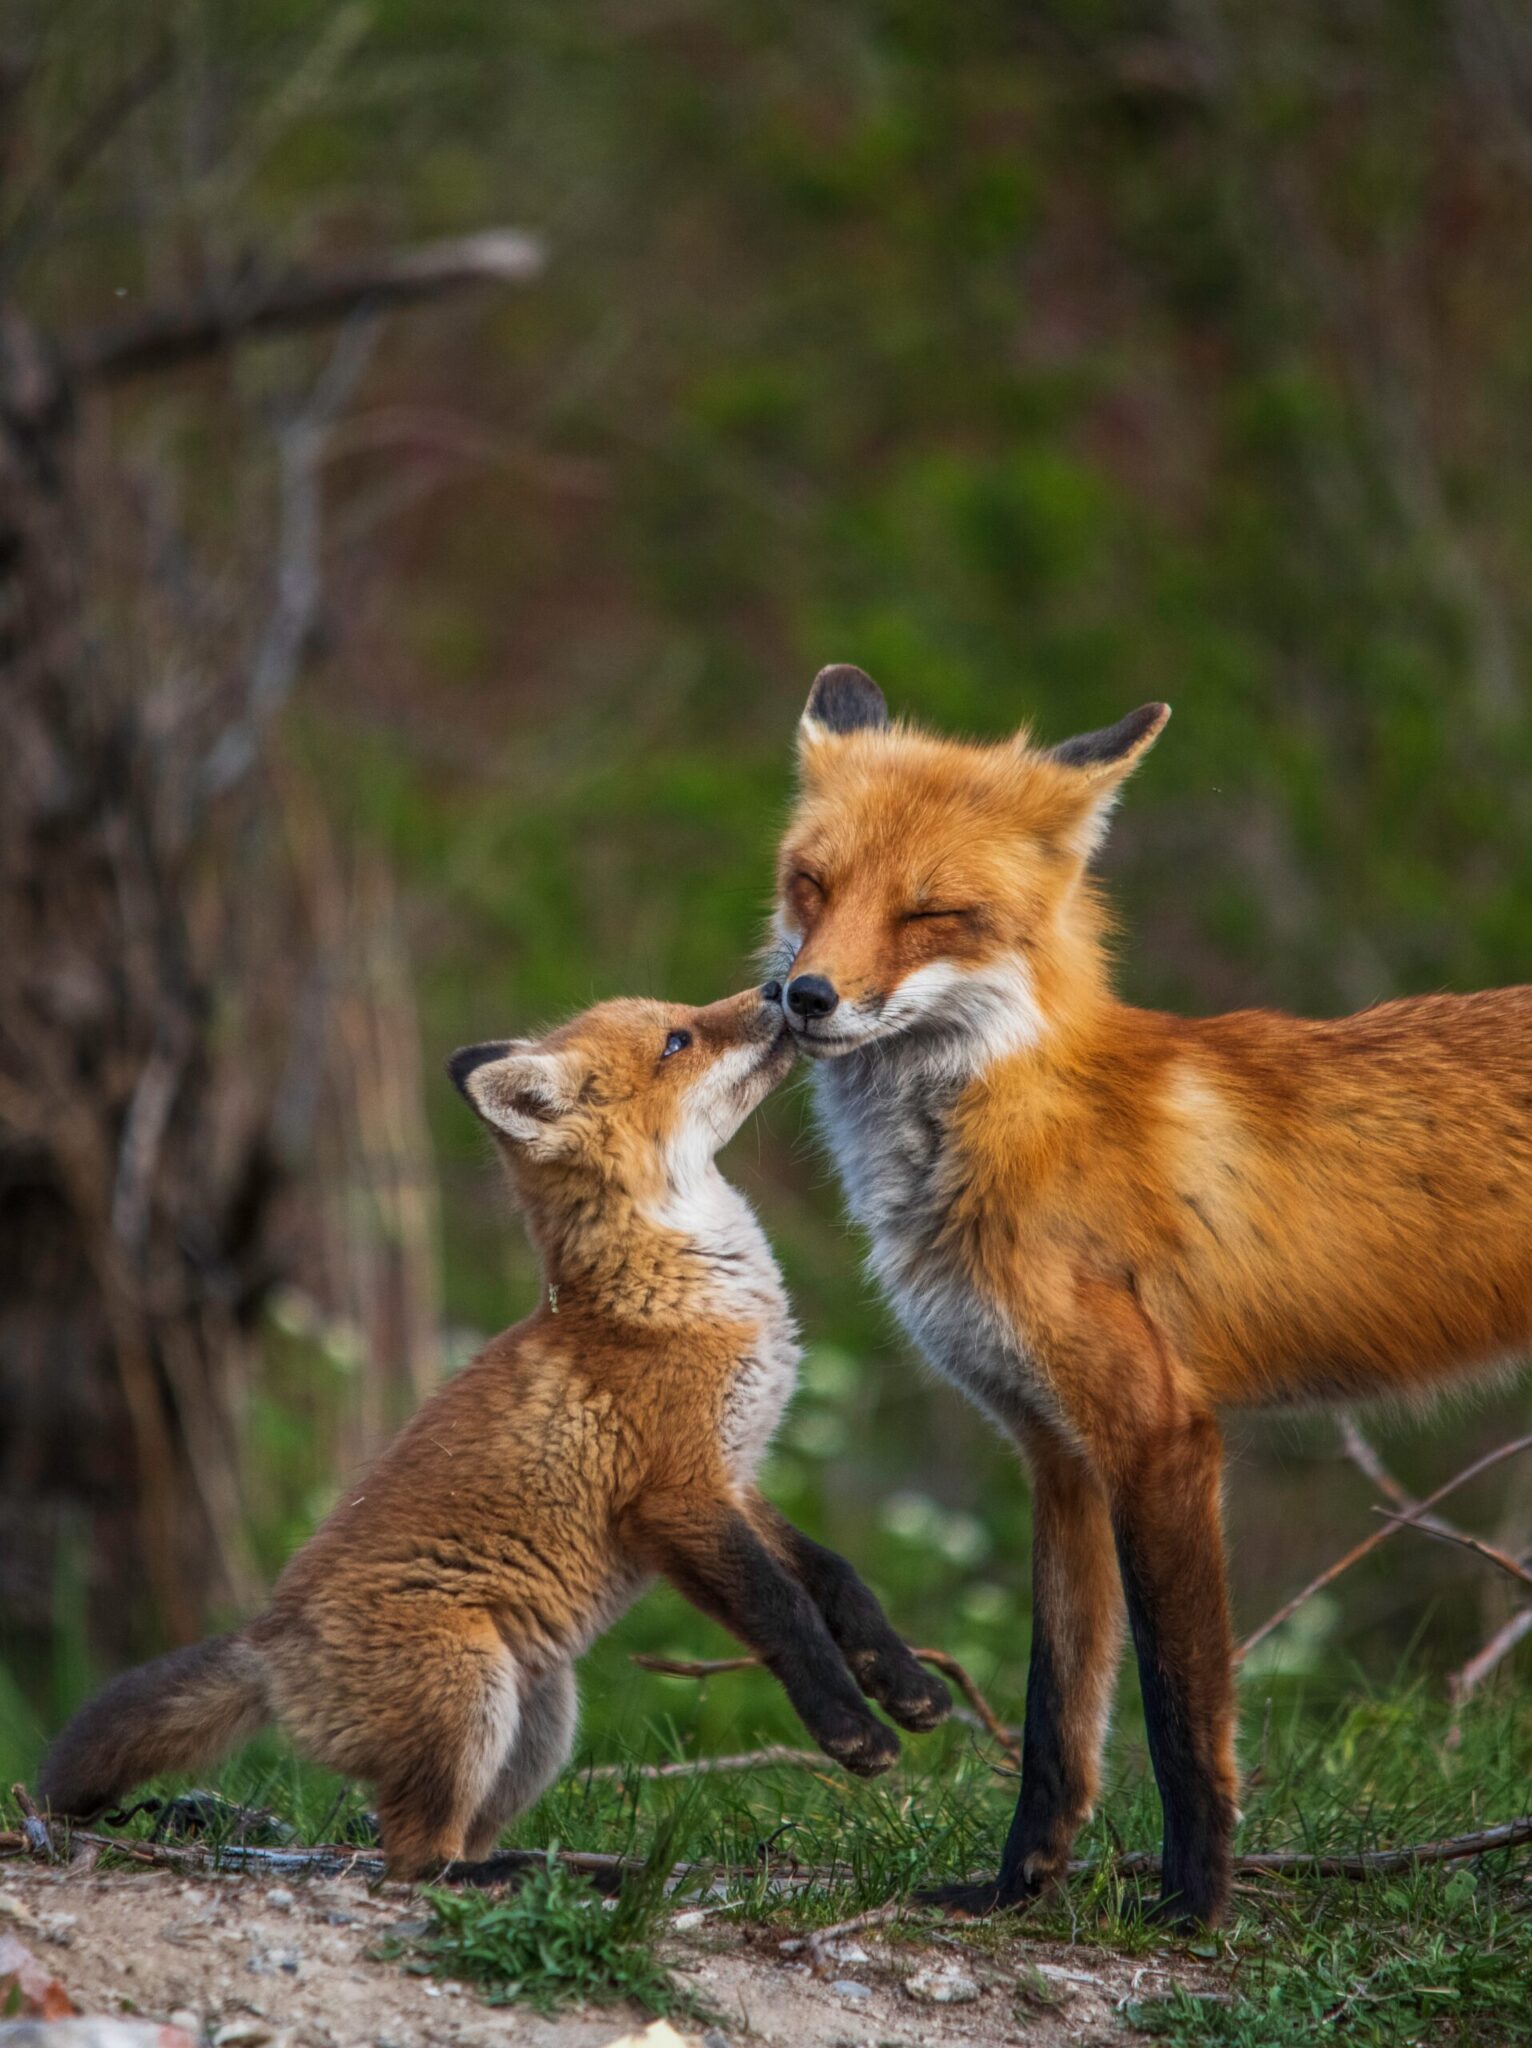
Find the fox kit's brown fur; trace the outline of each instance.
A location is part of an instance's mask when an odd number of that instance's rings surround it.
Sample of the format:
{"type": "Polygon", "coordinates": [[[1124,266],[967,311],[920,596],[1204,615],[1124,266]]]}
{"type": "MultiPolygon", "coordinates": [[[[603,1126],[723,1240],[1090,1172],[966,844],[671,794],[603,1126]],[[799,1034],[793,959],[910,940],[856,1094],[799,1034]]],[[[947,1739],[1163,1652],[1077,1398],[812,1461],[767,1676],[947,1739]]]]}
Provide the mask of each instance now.
{"type": "Polygon", "coordinates": [[[851,1567],[795,1530],[754,1490],[754,1474],[794,1383],[795,1329],[770,1251],[748,1204],[719,1176],[713,1156],[792,1063],[774,987],[695,1010],[638,1001],[607,1003],[540,1042],[468,1047],[450,1062],[453,1078],[496,1136],[545,1268],[546,1300],[430,1400],[288,1566],[264,1615],[240,1631],[124,1674],[71,1720],[45,1759],[40,1790],[56,1814],[91,1815],[155,1771],[199,1766],[275,1718],[306,1756],[374,1784],[389,1871],[409,1878],[488,1853],[504,1825],[545,1790],[570,1753],[577,1711],[572,1662],[658,1572],[761,1654],[826,1752],[862,1775],[888,1767],[898,1739],[864,1704],[863,1690],[906,1727],[929,1728],[948,1711],[946,1690],[915,1662],[851,1567]]]}
{"type": "Polygon", "coordinates": [[[870,1232],[873,1264],[916,1342],[1014,1436],[1031,1465],[1034,1489],[1034,1622],[1020,1799],[998,1880],[962,1903],[1016,1903],[1058,1874],[1093,1799],[1126,1599],[1165,1817],[1163,1892],[1176,1917],[1214,1919],[1226,1901],[1236,1794],[1231,1640],[1220,1528],[1220,1410],[1229,1405],[1395,1396],[1500,1361],[1532,1343],[1532,988],[1395,1002],[1331,1023],[1255,1011],[1195,1021],[1125,1007],[1109,989],[1089,863],[1120,785],[1169,716],[1159,704],[1064,746],[954,744],[890,723],[881,693],[859,670],[830,669],[817,680],[800,731],[802,792],[782,848],[778,888],[786,1015],[817,1067],[818,1105],[854,1211],[870,1232]]]}

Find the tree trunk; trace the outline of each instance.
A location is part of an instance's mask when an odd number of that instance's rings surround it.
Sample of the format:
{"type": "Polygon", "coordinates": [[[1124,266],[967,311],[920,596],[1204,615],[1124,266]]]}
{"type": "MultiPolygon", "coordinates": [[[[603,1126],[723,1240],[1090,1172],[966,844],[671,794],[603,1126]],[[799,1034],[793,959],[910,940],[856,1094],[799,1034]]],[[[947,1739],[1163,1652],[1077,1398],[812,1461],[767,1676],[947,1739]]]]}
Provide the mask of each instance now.
{"type": "Polygon", "coordinates": [[[259,1116],[240,1112],[247,1089],[228,1089],[211,1032],[215,994],[189,922],[196,840],[184,760],[151,723],[151,697],[128,689],[89,634],[82,599],[85,542],[73,468],[72,398],[56,356],[14,308],[0,309],[0,1083],[0,1601],[26,1630],[48,1637],[60,1568],[84,1557],[100,1641],[119,1652],[148,1634],[183,1639],[199,1629],[211,1603],[248,1598],[253,1578],[241,1546],[235,1430],[247,1332],[268,1272],[265,1249],[278,1174],[259,1116]]]}

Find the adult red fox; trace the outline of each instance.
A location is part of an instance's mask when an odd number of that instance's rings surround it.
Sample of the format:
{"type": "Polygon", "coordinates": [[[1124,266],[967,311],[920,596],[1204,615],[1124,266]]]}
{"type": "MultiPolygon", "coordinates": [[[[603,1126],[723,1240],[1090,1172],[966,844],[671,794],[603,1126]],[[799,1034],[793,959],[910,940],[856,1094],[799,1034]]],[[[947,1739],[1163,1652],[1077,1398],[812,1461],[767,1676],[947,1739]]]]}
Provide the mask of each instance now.
{"type": "Polygon", "coordinates": [[[450,1060],[452,1078],[494,1134],[545,1268],[545,1302],[430,1399],[284,1571],[266,1613],[240,1631],[167,1656],[118,1677],[67,1725],[45,1758],[39,1789],[54,1814],[90,1816],[157,1771],[202,1766],[275,1718],[306,1756],[375,1785],[388,1873],[409,1879],[488,1854],[502,1828],[552,1782],[571,1750],[577,1713],[572,1661],[661,1573],[760,1654],[825,1752],[862,1776],[884,1771],[898,1755],[898,1738],[864,1705],[864,1691],[907,1728],[933,1727],[951,1707],[945,1688],[914,1660],[850,1565],[801,1534],[755,1491],[754,1474],[794,1384],[796,1328],[768,1244],[748,1204],[718,1173],[713,1156],[791,1066],[794,1047],[774,985],[697,1010],[634,1000],[604,1004],[538,1042],[466,1047],[450,1060]]]}
{"type": "Polygon", "coordinates": [[[1220,1526],[1221,1408],[1400,1395],[1508,1358],[1532,1342],[1532,988],[1391,1002],[1342,1020],[1315,1023],[1260,1010],[1195,1021],[1128,1007],[1112,995],[1090,862],[1122,783],[1167,722],[1163,704],[1060,746],[956,744],[892,722],[876,684],[844,666],[817,677],[800,728],[801,792],[781,848],[778,884],[785,1016],[816,1070],[818,1109],[853,1212],[871,1236],[871,1263],[915,1343],[1018,1441],[1033,1479],[1033,1628],[1020,1799],[996,1881],[949,1895],[971,1911],[1018,1903],[1060,1874],[1093,1798],[1127,1602],[1164,1820],[1161,1915],[1212,1922],[1226,1905],[1237,1788],[1232,1649],[1220,1526]]]}

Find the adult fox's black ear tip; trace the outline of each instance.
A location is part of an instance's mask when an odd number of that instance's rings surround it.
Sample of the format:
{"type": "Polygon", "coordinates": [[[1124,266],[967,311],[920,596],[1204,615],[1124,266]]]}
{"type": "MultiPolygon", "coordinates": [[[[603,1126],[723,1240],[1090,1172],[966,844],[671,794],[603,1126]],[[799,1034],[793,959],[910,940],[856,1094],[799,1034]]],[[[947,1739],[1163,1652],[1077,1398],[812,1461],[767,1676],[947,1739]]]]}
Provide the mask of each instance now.
{"type": "Polygon", "coordinates": [[[813,682],[803,717],[823,731],[840,734],[863,730],[882,729],[890,724],[890,713],[881,689],[862,669],[849,664],[833,664],[821,669],[813,682]]]}
{"type": "Polygon", "coordinates": [[[1062,765],[1087,769],[1108,768],[1119,762],[1131,760],[1157,736],[1171,717],[1171,707],[1165,702],[1154,702],[1140,707],[1111,726],[1064,741],[1049,750],[1050,758],[1062,765]]]}
{"type": "Polygon", "coordinates": [[[506,1056],[510,1049],[510,1041],[490,1041],[458,1048],[445,1060],[445,1067],[450,1079],[464,1097],[471,1101],[466,1083],[472,1073],[483,1066],[506,1056]]]}

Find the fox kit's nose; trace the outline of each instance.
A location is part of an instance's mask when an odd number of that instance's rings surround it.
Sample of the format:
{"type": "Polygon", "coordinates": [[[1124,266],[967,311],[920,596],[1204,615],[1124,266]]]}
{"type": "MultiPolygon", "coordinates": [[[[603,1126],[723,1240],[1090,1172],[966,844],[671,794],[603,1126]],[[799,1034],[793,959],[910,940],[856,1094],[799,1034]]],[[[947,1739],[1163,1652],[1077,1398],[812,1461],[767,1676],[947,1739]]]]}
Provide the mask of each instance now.
{"type": "Polygon", "coordinates": [[[804,974],[794,978],[787,984],[786,1001],[789,1009],[806,1022],[829,1016],[838,1006],[839,996],[832,983],[824,975],[804,974]]]}

